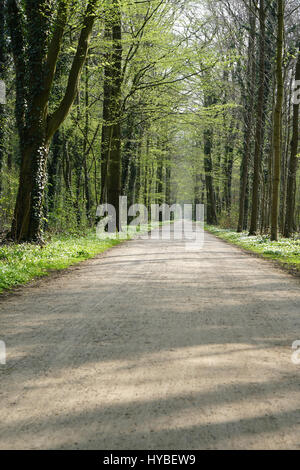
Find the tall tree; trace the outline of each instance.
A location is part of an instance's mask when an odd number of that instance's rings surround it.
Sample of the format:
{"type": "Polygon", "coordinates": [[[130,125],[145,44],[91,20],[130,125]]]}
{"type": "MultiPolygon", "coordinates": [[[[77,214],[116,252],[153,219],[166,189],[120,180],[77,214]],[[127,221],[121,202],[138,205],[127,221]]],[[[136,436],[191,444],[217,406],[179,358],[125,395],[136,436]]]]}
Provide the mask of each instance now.
{"type": "MultiPolygon", "coordinates": [[[[296,180],[298,164],[298,160],[297,155],[298,151],[299,131],[299,102],[300,101],[296,100],[293,105],[293,114],[292,135],[290,156],[288,172],[288,176],[286,202],[286,220],[284,232],[284,237],[290,237],[295,230],[295,210],[296,188],[296,180]]],[[[300,84],[299,86],[300,78],[300,42],[299,44],[299,50],[297,58],[295,78],[296,89],[299,94],[300,84]]]]}
{"type": "Polygon", "coordinates": [[[284,29],[284,0],[278,0],[278,4],[277,19],[278,23],[277,28],[277,49],[276,68],[277,90],[276,104],[275,108],[273,136],[274,156],[273,184],[272,199],[271,228],[271,240],[276,241],[278,240],[278,226],[279,204],[280,171],[281,165],[282,143],[281,139],[282,131],[282,108],[284,88],[282,64],[283,64],[283,51],[284,29]]]}
{"type": "Polygon", "coordinates": [[[254,7],[253,0],[249,0],[249,34],[248,49],[247,70],[247,74],[246,78],[247,82],[247,86],[243,96],[244,104],[244,143],[243,156],[241,164],[240,189],[239,208],[239,218],[237,231],[242,232],[244,227],[245,211],[245,204],[249,174],[249,163],[251,152],[251,141],[253,126],[254,91],[255,78],[256,70],[254,54],[255,54],[256,19],[253,9],[254,7]]]}
{"type": "Polygon", "coordinates": [[[24,12],[22,5],[15,0],[8,0],[8,17],[17,81],[17,100],[16,104],[21,156],[21,165],[18,192],[10,236],[16,241],[41,241],[42,235],[43,201],[46,178],[46,165],[51,138],[63,122],[69,113],[77,93],[80,76],[88,51],[92,30],[96,16],[96,6],[97,0],[88,1],[82,24],[77,48],[70,71],[64,96],[60,103],[53,113],[49,114],[49,100],[52,87],[55,76],[56,66],[67,22],[70,0],[60,0],[57,7],[55,24],[51,39],[48,38],[51,34],[52,4],[49,0],[24,0],[24,12]]]}
{"type": "Polygon", "coordinates": [[[117,219],[117,228],[119,231],[119,198],[121,194],[121,121],[121,97],[122,75],[122,27],[121,12],[119,0],[113,0],[113,4],[112,13],[113,17],[112,34],[112,59],[113,69],[110,94],[110,113],[109,120],[113,123],[110,127],[109,144],[109,153],[107,167],[106,185],[107,191],[107,199],[108,203],[115,207],[117,219]]]}
{"type": "Polygon", "coordinates": [[[265,83],[265,39],[266,17],[265,0],[260,0],[259,7],[259,23],[260,27],[259,50],[259,87],[257,99],[256,120],[255,148],[254,155],[254,168],[252,192],[252,202],[251,219],[249,235],[256,235],[257,231],[259,211],[259,196],[261,172],[261,152],[262,140],[263,118],[265,83]]]}
{"type": "MultiPolygon", "coordinates": [[[[6,74],[7,56],[6,44],[5,29],[5,4],[4,0],[1,0],[0,3],[0,80],[5,83],[6,74]]],[[[2,182],[2,177],[1,172],[3,164],[5,152],[5,141],[4,143],[5,135],[5,116],[6,118],[5,104],[0,102],[0,194],[1,196],[2,182]]]]}
{"type": "MultiPolygon", "coordinates": [[[[206,184],[207,204],[207,223],[213,225],[217,225],[218,221],[217,219],[216,206],[216,202],[214,186],[213,175],[212,149],[212,144],[213,132],[211,127],[204,130],[204,158],[205,180],[206,184]]],[[[215,99],[211,96],[207,96],[205,102],[205,107],[209,107],[215,103],[215,99]]]]}

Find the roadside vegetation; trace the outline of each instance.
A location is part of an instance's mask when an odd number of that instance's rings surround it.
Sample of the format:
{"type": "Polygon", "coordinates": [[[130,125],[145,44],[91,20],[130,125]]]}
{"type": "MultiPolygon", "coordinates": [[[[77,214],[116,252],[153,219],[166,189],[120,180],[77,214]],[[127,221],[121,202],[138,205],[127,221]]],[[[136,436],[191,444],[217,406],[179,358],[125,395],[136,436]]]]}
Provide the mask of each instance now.
{"type": "Polygon", "coordinates": [[[209,225],[206,227],[207,231],[220,238],[230,243],[238,246],[244,249],[258,254],[265,258],[277,261],[280,265],[300,274],[300,237],[290,238],[281,238],[277,241],[272,241],[269,235],[248,236],[248,232],[238,233],[230,229],[226,229],[209,225]]]}
{"type": "Polygon", "coordinates": [[[118,240],[99,240],[96,236],[95,231],[90,230],[87,233],[79,235],[70,234],[66,235],[56,235],[43,246],[28,243],[18,244],[7,244],[0,246],[0,293],[7,289],[21,285],[29,282],[36,278],[49,275],[52,271],[64,269],[70,266],[94,257],[121,242],[118,240]]]}
{"type": "MultiPolygon", "coordinates": [[[[57,234],[50,236],[44,245],[29,243],[16,244],[14,243],[8,243],[0,244],[0,294],[6,290],[21,285],[23,285],[37,278],[49,275],[51,272],[61,270],[96,256],[117,245],[124,241],[132,239],[136,234],[142,235],[162,225],[162,223],[157,222],[158,223],[140,224],[139,227],[129,226],[126,229],[126,238],[119,237],[117,233],[115,240],[108,237],[104,239],[99,238],[95,229],[90,229],[80,233],[73,232],[65,234],[57,234]]],[[[170,223],[169,220],[164,223],[170,223]]]]}

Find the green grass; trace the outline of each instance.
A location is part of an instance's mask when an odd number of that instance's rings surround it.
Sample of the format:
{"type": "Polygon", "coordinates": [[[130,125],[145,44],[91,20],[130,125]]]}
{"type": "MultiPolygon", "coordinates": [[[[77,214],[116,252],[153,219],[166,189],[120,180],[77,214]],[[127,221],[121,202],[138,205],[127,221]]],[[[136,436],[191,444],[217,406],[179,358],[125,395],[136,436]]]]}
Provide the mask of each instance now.
{"type": "Polygon", "coordinates": [[[268,236],[253,236],[249,237],[247,232],[239,233],[230,230],[224,229],[214,226],[206,226],[207,230],[218,237],[242,248],[256,253],[265,258],[277,261],[281,265],[286,268],[292,269],[294,271],[300,271],[300,238],[299,240],[291,238],[289,239],[282,238],[277,242],[272,242],[268,236]]]}
{"type": "MultiPolygon", "coordinates": [[[[86,234],[76,235],[55,235],[43,247],[33,244],[14,244],[0,245],[0,294],[6,290],[17,286],[26,284],[36,278],[49,275],[51,271],[60,270],[94,257],[110,248],[119,244],[124,240],[112,239],[108,239],[102,240],[96,237],[96,230],[90,230],[86,234]]],[[[161,223],[157,223],[153,225],[145,224],[140,226],[139,234],[142,234],[154,228],[160,227],[161,223]]],[[[128,240],[134,236],[135,229],[132,227],[128,227],[128,240]]]]}
{"type": "Polygon", "coordinates": [[[0,245],[0,293],[7,289],[24,284],[36,278],[47,275],[54,270],[60,270],[88,259],[92,258],[110,248],[120,243],[120,240],[99,240],[93,230],[84,235],[65,235],[53,236],[51,240],[43,247],[32,244],[18,244],[0,245]]]}

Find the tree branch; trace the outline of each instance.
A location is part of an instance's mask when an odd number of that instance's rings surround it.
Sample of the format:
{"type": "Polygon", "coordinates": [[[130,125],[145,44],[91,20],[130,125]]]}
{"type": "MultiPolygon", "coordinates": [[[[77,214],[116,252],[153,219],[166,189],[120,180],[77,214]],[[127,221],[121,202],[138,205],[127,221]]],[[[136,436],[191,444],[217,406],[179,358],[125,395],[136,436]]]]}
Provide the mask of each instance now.
{"type": "Polygon", "coordinates": [[[58,56],[61,48],[62,39],[67,21],[69,8],[69,0],[60,0],[57,13],[56,23],[52,39],[49,46],[48,51],[46,62],[46,73],[44,86],[45,94],[45,100],[48,101],[51,89],[55,74],[58,56]]]}
{"type": "Polygon", "coordinates": [[[86,59],[93,27],[96,18],[95,9],[98,0],[90,0],[87,6],[86,12],[85,14],[77,49],[69,75],[68,83],[65,94],[60,104],[52,116],[49,116],[47,130],[47,140],[51,139],[55,132],[63,122],[69,113],[71,107],[77,94],[82,69],[86,59]]]}

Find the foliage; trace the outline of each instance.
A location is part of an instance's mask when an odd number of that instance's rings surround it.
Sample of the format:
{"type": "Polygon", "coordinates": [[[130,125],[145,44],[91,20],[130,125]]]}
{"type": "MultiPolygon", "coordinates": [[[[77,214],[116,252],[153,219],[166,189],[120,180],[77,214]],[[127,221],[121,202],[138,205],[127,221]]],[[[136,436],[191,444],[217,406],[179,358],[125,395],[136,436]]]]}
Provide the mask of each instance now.
{"type": "Polygon", "coordinates": [[[49,275],[54,270],[61,270],[85,260],[92,258],[110,248],[120,243],[118,240],[98,240],[94,231],[90,231],[84,234],[71,234],[57,235],[47,242],[45,246],[41,246],[34,244],[14,244],[0,245],[0,293],[2,291],[30,281],[35,278],[49,275]]]}
{"type": "MultiPolygon", "coordinates": [[[[29,96],[32,83],[46,78],[43,74],[46,50],[61,25],[54,75],[42,115],[36,119],[36,124],[43,122],[44,130],[62,101],[70,79],[73,85],[66,112],[40,163],[44,173],[38,193],[38,219],[46,234],[84,231],[94,227],[96,210],[100,202],[108,202],[107,184],[115,195],[127,195],[129,203],[143,203],[149,208],[152,203],[204,203],[209,217],[214,212],[215,222],[225,229],[242,224],[244,230],[249,229],[250,215],[255,206],[254,193],[258,195],[257,214],[255,218],[256,233],[269,233],[272,208],[277,196],[271,197],[273,182],[273,122],[276,88],[274,83],[277,25],[276,2],[247,0],[218,1],[158,0],[136,2],[132,0],[76,1],[49,2],[41,0],[38,5],[52,5],[46,16],[41,16],[37,2],[6,0],[6,6],[19,6],[21,24],[8,8],[5,16],[0,14],[0,68],[9,90],[4,119],[6,124],[0,135],[0,233],[8,232],[14,218],[18,188],[22,192],[18,205],[31,198],[32,191],[23,185],[21,161],[24,157],[19,129],[21,120],[26,118],[30,125],[35,111],[41,110],[29,96]],[[91,12],[91,36],[86,59],[75,75],[72,67],[87,13],[86,5],[97,5],[91,12]],[[264,5],[265,33],[265,88],[263,101],[259,97],[260,81],[261,26],[258,21],[260,5],[264,5]],[[261,147],[255,153],[255,133],[260,123],[261,147]],[[18,24],[25,44],[14,40],[18,24]],[[68,12],[57,23],[58,5],[68,12]],[[263,119],[259,122],[257,108],[263,102],[263,119]],[[36,43],[35,38],[42,38],[40,45],[36,43]],[[259,158],[254,166],[254,154],[259,158]],[[22,73],[22,59],[26,72],[22,73]]],[[[284,98],[282,107],[282,129],[280,181],[278,226],[282,234],[289,219],[289,234],[300,229],[300,172],[297,166],[297,110],[292,104],[292,82],[297,72],[300,9],[297,0],[285,2],[285,41],[283,55],[284,98]],[[293,141],[294,155],[290,150],[293,141]]],[[[37,153],[30,148],[30,138],[26,138],[26,163],[38,160],[37,153]]],[[[26,211],[19,207],[19,226],[23,216],[35,210],[26,211]]],[[[31,176],[35,169],[26,168],[25,177],[31,176]]],[[[43,87],[36,86],[33,95],[43,92],[43,87]]],[[[38,135],[32,128],[28,135],[38,135]]]]}
{"type": "Polygon", "coordinates": [[[294,268],[298,271],[300,271],[300,238],[291,238],[289,239],[281,238],[277,241],[271,241],[270,236],[262,235],[249,237],[247,232],[239,233],[233,231],[229,229],[223,229],[219,227],[211,226],[206,226],[207,230],[218,237],[242,248],[256,253],[265,258],[278,261],[280,264],[288,268],[294,268]]]}

